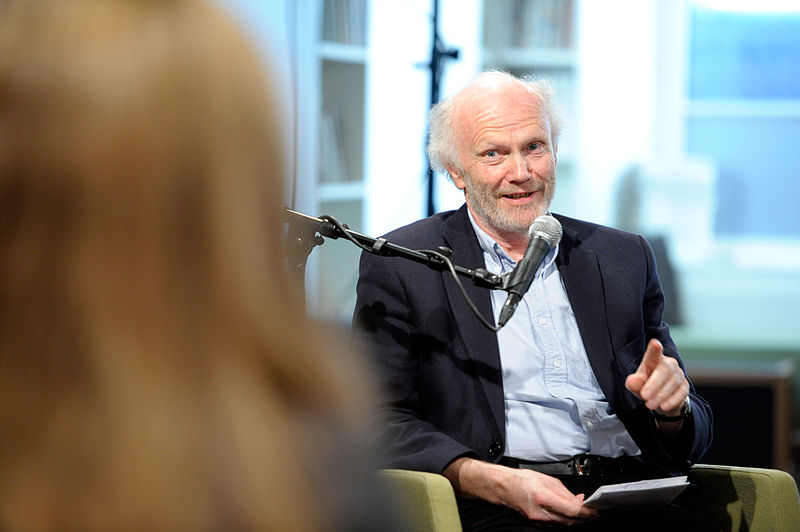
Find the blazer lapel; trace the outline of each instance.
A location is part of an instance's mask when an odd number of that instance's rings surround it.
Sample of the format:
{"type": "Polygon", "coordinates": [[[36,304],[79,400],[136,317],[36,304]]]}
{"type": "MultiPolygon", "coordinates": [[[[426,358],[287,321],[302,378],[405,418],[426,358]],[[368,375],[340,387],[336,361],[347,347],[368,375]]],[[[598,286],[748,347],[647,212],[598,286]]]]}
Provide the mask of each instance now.
{"type": "Polygon", "coordinates": [[[556,260],[557,265],[576,319],[589,360],[599,384],[606,397],[612,405],[617,403],[618,389],[615,374],[614,355],[609,333],[602,274],[595,251],[582,249],[579,234],[561,218],[562,225],[566,224],[556,260]]]}
{"type": "MultiPolygon", "coordinates": [[[[485,326],[472,311],[449,271],[444,271],[442,275],[448,299],[455,320],[465,344],[467,352],[485,392],[499,431],[497,437],[502,437],[505,424],[504,403],[500,357],[496,334],[485,326]]],[[[468,217],[465,205],[447,221],[443,231],[444,240],[453,251],[452,260],[454,264],[472,269],[485,267],[482,251],[468,217]]],[[[494,322],[490,291],[486,288],[478,287],[465,277],[461,277],[462,283],[468,296],[487,320],[494,322]]]]}

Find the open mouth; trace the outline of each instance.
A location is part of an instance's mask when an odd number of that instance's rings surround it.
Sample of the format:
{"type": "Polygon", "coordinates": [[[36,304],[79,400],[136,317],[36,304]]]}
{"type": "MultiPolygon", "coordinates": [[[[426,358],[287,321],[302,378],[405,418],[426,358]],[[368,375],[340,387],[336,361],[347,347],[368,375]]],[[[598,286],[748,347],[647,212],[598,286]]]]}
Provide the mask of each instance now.
{"type": "Polygon", "coordinates": [[[503,197],[508,198],[514,200],[524,199],[529,197],[533,195],[533,192],[525,192],[527,193],[507,194],[503,195],[503,197]]]}

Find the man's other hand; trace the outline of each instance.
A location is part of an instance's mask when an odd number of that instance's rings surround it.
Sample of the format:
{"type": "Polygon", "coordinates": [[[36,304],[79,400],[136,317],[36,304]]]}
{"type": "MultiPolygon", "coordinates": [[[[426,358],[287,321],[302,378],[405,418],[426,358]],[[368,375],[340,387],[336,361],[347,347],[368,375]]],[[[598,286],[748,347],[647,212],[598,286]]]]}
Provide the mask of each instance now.
{"type": "Polygon", "coordinates": [[[574,495],[557,479],[532,470],[516,469],[469,458],[458,458],[442,472],[451,482],[457,494],[466,497],[485,500],[494,504],[504,505],[517,511],[531,520],[563,525],[573,525],[588,521],[597,516],[597,510],[583,506],[584,494],[574,495]]]}

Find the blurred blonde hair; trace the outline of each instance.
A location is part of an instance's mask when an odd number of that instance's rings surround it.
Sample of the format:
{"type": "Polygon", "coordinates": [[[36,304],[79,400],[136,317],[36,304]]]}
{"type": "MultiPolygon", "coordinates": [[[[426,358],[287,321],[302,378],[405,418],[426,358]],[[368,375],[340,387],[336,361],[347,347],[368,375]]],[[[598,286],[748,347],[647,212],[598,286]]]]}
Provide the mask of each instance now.
{"type": "Polygon", "coordinates": [[[0,529],[209,528],[322,529],[323,516],[312,501],[313,485],[303,473],[311,448],[308,429],[317,419],[347,428],[355,423],[361,398],[353,366],[327,355],[330,346],[311,329],[283,272],[280,223],[282,141],[262,60],[229,18],[209,2],[186,0],[4,0],[0,10],[0,529]]]}

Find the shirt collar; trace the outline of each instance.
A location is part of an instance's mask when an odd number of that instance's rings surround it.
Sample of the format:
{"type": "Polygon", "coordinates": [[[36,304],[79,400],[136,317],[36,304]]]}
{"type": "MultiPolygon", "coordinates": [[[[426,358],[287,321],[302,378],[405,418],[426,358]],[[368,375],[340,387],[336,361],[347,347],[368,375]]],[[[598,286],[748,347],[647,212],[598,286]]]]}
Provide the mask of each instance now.
{"type": "MultiPolygon", "coordinates": [[[[510,258],[503,248],[477,224],[471,210],[467,209],[469,219],[478,239],[479,244],[482,250],[494,264],[498,265],[500,272],[510,271],[516,265],[516,261],[510,258]]],[[[547,253],[540,270],[543,271],[552,265],[558,252],[559,243],[556,243],[547,253]]]]}

